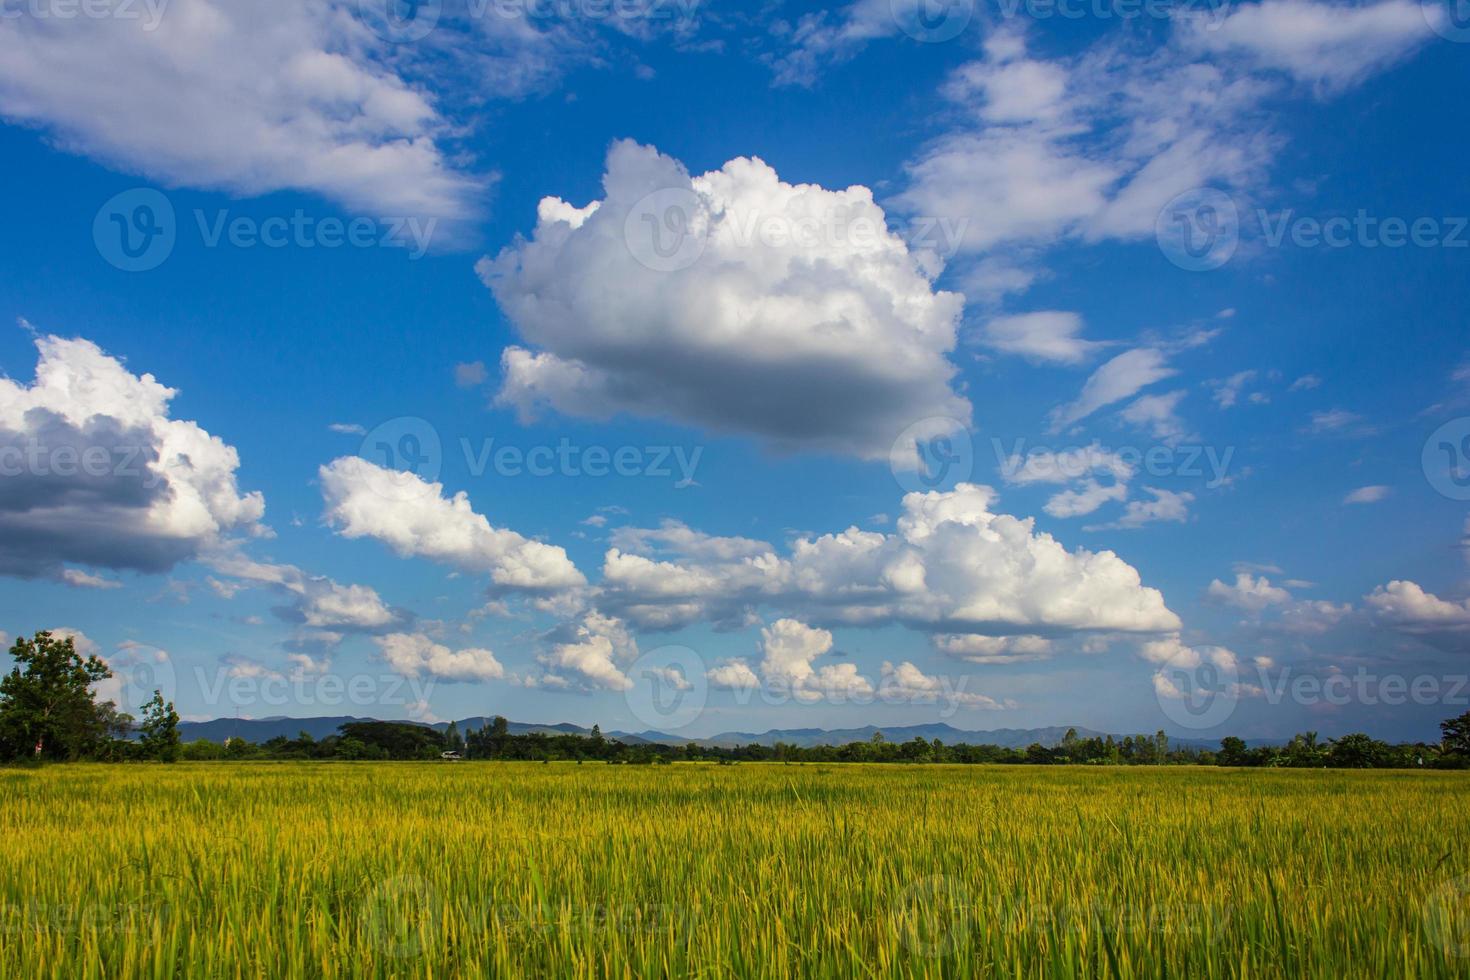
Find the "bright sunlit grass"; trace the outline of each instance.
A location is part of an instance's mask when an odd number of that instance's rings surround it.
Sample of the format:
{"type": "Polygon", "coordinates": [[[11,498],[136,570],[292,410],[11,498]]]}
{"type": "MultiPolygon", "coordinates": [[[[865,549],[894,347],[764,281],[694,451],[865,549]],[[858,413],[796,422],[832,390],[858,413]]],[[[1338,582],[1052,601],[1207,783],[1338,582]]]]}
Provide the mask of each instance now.
{"type": "Polygon", "coordinates": [[[1470,976],[1466,897],[1454,882],[1470,871],[1470,779],[1459,773],[887,766],[468,764],[256,764],[116,767],[81,765],[0,774],[0,977],[409,976],[1176,976],[1470,976]]]}

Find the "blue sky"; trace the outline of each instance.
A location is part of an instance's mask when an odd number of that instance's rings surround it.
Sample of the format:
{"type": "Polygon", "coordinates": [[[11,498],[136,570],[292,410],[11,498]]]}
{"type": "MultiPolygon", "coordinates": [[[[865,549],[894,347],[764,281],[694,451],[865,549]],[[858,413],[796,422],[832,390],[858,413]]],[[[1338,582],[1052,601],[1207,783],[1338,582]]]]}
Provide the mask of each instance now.
{"type": "Polygon", "coordinates": [[[872,2],[844,6],[550,2],[384,6],[175,0],[74,10],[42,2],[10,7],[0,27],[0,150],[11,184],[0,304],[0,441],[6,466],[0,504],[0,629],[71,629],[119,673],[109,692],[131,707],[161,684],[187,717],[350,714],[431,719],[481,714],[685,733],[941,721],[967,729],[1075,724],[1106,730],[1279,737],[1305,728],[1421,739],[1468,706],[1470,347],[1464,322],[1470,254],[1465,32],[1447,7],[1407,1],[1075,5],[872,2]],[[90,447],[108,462],[93,473],[66,462],[90,447]]]}

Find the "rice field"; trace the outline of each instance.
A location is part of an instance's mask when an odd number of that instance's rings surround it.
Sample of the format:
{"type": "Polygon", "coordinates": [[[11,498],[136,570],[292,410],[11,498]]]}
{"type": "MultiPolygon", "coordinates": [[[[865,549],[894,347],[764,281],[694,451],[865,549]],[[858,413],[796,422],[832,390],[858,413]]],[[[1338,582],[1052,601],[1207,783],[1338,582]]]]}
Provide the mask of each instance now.
{"type": "Polygon", "coordinates": [[[566,764],[209,763],[168,766],[79,765],[0,772],[0,978],[267,977],[1010,977],[1470,977],[1470,776],[1456,773],[1105,768],[763,765],[638,767],[566,764]]]}

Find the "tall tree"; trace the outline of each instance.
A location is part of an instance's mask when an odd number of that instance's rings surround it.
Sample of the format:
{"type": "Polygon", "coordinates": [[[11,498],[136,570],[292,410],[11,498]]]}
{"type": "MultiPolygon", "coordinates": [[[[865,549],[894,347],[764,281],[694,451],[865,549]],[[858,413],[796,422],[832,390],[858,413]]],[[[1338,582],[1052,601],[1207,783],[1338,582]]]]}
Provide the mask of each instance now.
{"type": "Polygon", "coordinates": [[[84,658],[77,653],[72,637],[58,638],[43,630],[30,639],[19,637],[9,651],[16,666],[0,682],[0,755],[11,758],[72,759],[99,753],[119,717],[111,701],[98,705],[91,685],[113,676],[107,665],[94,655],[84,658]]]}
{"type": "Polygon", "coordinates": [[[160,691],[155,690],[153,698],[143,706],[143,716],[141,726],[140,746],[145,757],[171,763],[178,760],[181,749],[181,738],[178,729],[179,717],[172,702],[165,702],[160,691]]]}
{"type": "Polygon", "coordinates": [[[492,758],[499,758],[504,755],[509,745],[510,739],[507,720],[503,716],[497,715],[491,720],[489,745],[492,758]]]}
{"type": "Polygon", "coordinates": [[[1218,764],[1222,766],[1242,766],[1247,764],[1248,759],[1246,743],[1240,738],[1235,736],[1227,736],[1221,740],[1221,749],[1217,758],[1218,764]]]}
{"type": "Polygon", "coordinates": [[[1443,750],[1448,754],[1470,758],[1470,710],[1459,716],[1443,721],[1440,725],[1443,750]]]}

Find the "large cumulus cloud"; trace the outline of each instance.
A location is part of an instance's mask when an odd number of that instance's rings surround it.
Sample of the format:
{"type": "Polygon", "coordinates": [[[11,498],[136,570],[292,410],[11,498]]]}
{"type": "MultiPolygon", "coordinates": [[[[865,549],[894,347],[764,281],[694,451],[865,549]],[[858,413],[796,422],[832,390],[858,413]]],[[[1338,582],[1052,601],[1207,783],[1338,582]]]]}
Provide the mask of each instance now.
{"type": "Polygon", "coordinates": [[[949,634],[1011,635],[1092,631],[1161,632],[1177,630],[1180,624],[1158,590],[1142,586],[1138,571],[1110,551],[1068,550],[1049,534],[1036,532],[1033,521],[993,512],[994,490],[963,483],[951,492],[908,493],[893,535],[850,528],[839,533],[797,538],[783,557],[771,546],[749,540],[709,538],[680,525],[616,533],[605,557],[599,604],[643,628],[669,628],[707,619],[733,628],[752,623],[761,605],[787,610],[818,623],[858,625],[900,622],[926,631],[949,634]]]}
{"type": "Polygon", "coordinates": [[[873,459],[886,458],[896,437],[914,422],[937,416],[969,421],[971,405],[950,387],[956,371],[946,355],[954,346],[963,297],[931,288],[939,264],[932,255],[915,253],[886,227],[884,213],[865,186],[838,190],[785,182],[760,159],[736,158],[715,171],[692,177],[678,161],[626,140],[611,146],[601,199],[579,209],[554,197],[542,200],[534,233],[479,264],[481,276],[529,347],[509,346],[501,357],[504,380],[498,399],[528,415],[543,407],[578,416],[605,417],[618,413],[673,419],[719,431],[752,434],[777,449],[816,449],[873,459]],[[651,250],[655,233],[663,251],[651,250]]]}
{"type": "Polygon", "coordinates": [[[217,544],[228,531],[263,532],[264,498],[257,492],[240,493],[236,477],[239,460],[235,449],[194,422],[169,418],[169,403],[176,393],[147,374],[135,375],[89,340],[38,337],[39,362],[30,385],[0,377],[0,573],[24,577],[63,577],[66,563],[158,573],[217,544]]]}

